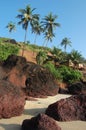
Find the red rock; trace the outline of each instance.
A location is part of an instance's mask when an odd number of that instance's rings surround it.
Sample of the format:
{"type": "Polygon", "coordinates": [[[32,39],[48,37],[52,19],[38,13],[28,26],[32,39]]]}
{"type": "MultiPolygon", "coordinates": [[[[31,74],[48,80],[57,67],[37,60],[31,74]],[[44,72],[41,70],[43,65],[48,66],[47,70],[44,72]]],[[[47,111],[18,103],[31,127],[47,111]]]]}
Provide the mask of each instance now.
{"type": "Polygon", "coordinates": [[[3,80],[4,79],[7,81],[9,81],[14,85],[21,88],[25,88],[26,86],[26,93],[29,95],[27,96],[36,97],[43,97],[43,98],[48,96],[52,96],[57,94],[59,89],[56,83],[55,82],[53,77],[50,72],[41,66],[31,62],[27,62],[25,58],[20,56],[10,55],[12,56],[9,56],[7,60],[3,63],[2,68],[5,72],[5,76],[3,76],[3,80]],[[29,80],[27,79],[31,79],[31,83],[29,80]]]}
{"type": "Polygon", "coordinates": [[[25,100],[25,98],[23,94],[20,90],[20,89],[12,85],[10,82],[7,81],[3,82],[5,81],[0,81],[0,118],[9,118],[14,116],[18,116],[22,114],[24,110],[25,100]]]}
{"type": "Polygon", "coordinates": [[[81,81],[81,82],[74,83],[69,86],[68,85],[68,90],[70,94],[75,94],[73,95],[80,94],[86,94],[86,82],[81,81]]]}
{"type": "Polygon", "coordinates": [[[60,128],[55,120],[51,118],[44,114],[41,114],[37,115],[37,116],[30,119],[27,119],[23,121],[22,126],[22,130],[61,130],[61,128],[60,128]]]}
{"type": "Polygon", "coordinates": [[[82,120],[86,121],[86,95],[74,95],[76,96],[72,96],[70,97],[65,99],[61,99],[61,100],[54,103],[48,106],[48,108],[47,108],[45,113],[49,116],[55,119],[55,120],[62,121],[78,120],[82,120]]]}

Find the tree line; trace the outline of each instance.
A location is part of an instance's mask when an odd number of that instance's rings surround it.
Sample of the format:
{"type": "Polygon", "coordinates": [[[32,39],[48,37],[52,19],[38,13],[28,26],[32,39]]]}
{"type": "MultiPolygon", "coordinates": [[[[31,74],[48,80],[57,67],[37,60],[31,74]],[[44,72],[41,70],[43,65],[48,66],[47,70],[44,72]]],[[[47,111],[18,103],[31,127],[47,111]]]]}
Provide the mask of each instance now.
{"type": "MultiPolygon", "coordinates": [[[[32,8],[30,7],[32,6],[28,5],[24,8],[26,9],[19,9],[19,13],[16,17],[19,21],[18,20],[18,25],[21,25],[22,27],[25,31],[24,39],[24,43],[28,42],[27,41],[27,35],[29,27],[31,27],[31,32],[35,34],[35,38],[34,43],[36,43],[37,34],[38,35],[39,35],[43,34],[44,36],[44,42],[42,46],[47,46],[49,40],[51,43],[52,41],[55,36],[55,29],[61,26],[60,23],[56,22],[56,21],[58,17],[57,15],[53,15],[53,13],[51,13],[51,12],[42,19],[40,19],[40,15],[33,12],[37,9],[36,8],[32,8]]],[[[67,46],[71,46],[71,42],[72,43],[69,38],[65,37],[60,44],[60,45],[64,47],[64,53],[62,53],[61,49],[54,47],[52,51],[51,52],[51,53],[55,53],[54,54],[58,60],[64,59],[64,55],[66,59],[73,59],[71,60],[75,63],[76,62],[80,62],[81,60],[83,61],[84,59],[81,54],[78,51],[74,50],[73,49],[71,53],[67,55],[66,50],[67,46]]],[[[16,26],[13,22],[9,22],[6,27],[7,29],[8,27],[9,32],[11,32],[15,30],[16,30],[16,26]]],[[[22,56],[24,55],[24,45],[23,43],[22,56]]],[[[38,53],[42,55],[42,53],[38,53]]],[[[44,55],[44,52],[43,53],[44,55]]]]}

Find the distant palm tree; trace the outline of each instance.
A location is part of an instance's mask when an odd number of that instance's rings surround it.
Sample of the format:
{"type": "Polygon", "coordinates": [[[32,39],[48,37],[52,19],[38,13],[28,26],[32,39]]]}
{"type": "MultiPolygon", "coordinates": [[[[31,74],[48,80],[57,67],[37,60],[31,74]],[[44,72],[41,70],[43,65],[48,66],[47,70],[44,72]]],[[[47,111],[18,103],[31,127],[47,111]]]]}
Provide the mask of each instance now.
{"type": "Polygon", "coordinates": [[[33,33],[35,33],[36,34],[35,37],[34,43],[36,43],[36,41],[37,35],[40,35],[43,31],[43,27],[42,29],[41,23],[37,22],[37,23],[33,25],[32,32],[33,33]]]}
{"type": "Polygon", "coordinates": [[[16,30],[16,26],[15,25],[12,21],[8,23],[6,27],[6,29],[7,27],[9,31],[11,34],[11,32],[16,30]]]}
{"type": "Polygon", "coordinates": [[[52,15],[54,14],[50,13],[48,15],[44,17],[42,22],[41,22],[44,29],[44,31],[45,39],[49,41],[49,40],[52,41],[52,38],[55,37],[54,30],[55,29],[57,29],[55,28],[60,26],[60,24],[54,21],[57,19],[57,15],[52,15]]]}
{"type": "Polygon", "coordinates": [[[66,37],[62,40],[61,45],[62,46],[64,46],[65,53],[66,51],[67,46],[71,46],[71,41],[66,37]]]}
{"type": "Polygon", "coordinates": [[[52,38],[56,36],[52,33],[46,32],[44,34],[45,42],[44,40],[44,45],[46,41],[46,48],[47,46],[48,41],[52,42],[52,38]]]}
{"type": "Polygon", "coordinates": [[[70,54],[70,57],[73,63],[76,64],[80,63],[82,61],[82,57],[81,53],[76,50],[72,50],[70,54]]]}
{"type": "MultiPolygon", "coordinates": [[[[39,15],[37,14],[33,14],[33,12],[35,9],[36,8],[31,9],[30,5],[27,5],[25,9],[21,9],[19,10],[20,14],[16,16],[18,17],[17,18],[21,19],[20,20],[18,23],[19,25],[22,24],[22,26],[25,31],[24,43],[26,43],[27,31],[29,25],[30,23],[30,25],[33,29],[33,25],[37,23],[39,19],[39,15]]],[[[24,51],[24,45],[23,48],[22,55],[23,57],[24,51]]]]}

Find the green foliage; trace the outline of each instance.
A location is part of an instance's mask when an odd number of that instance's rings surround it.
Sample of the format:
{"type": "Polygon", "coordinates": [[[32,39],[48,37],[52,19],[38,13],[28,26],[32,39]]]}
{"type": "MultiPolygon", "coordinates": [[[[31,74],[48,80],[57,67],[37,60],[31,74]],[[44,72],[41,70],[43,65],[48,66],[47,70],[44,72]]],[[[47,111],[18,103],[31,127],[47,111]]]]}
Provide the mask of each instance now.
{"type": "Polygon", "coordinates": [[[73,83],[74,82],[79,81],[82,76],[83,75],[79,72],[81,71],[75,70],[72,69],[72,68],[65,66],[60,66],[59,68],[55,68],[55,67],[52,63],[49,62],[43,66],[45,67],[51,72],[55,79],[65,82],[69,84],[73,83]]]}
{"type": "Polygon", "coordinates": [[[0,43],[0,60],[6,60],[9,55],[14,54],[18,54],[19,48],[17,45],[15,45],[7,43],[0,43]]]}
{"type": "Polygon", "coordinates": [[[36,60],[37,64],[42,65],[43,65],[43,63],[47,58],[47,52],[45,51],[39,51],[36,57],[36,60]]]}
{"type": "Polygon", "coordinates": [[[62,79],[62,77],[58,70],[58,69],[55,68],[54,64],[50,63],[52,62],[46,62],[48,63],[43,66],[46,68],[51,72],[55,79],[63,80],[62,79]]]}
{"type": "Polygon", "coordinates": [[[60,66],[62,67],[58,68],[59,71],[62,76],[63,81],[69,83],[69,84],[74,82],[79,81],[82,76],[81,72],[77,70],[75,70],[69,67],[65,66],[60,66]]]}

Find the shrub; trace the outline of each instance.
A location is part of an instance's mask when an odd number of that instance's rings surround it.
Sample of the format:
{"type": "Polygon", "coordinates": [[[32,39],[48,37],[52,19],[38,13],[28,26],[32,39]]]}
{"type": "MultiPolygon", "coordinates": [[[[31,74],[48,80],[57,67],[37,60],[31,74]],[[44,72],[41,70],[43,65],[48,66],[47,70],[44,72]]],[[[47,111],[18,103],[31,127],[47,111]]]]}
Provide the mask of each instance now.
{"type": "Polygon", "coordinates": [[[72,68],[65,66],[60,66],[59,68],[55,68],[54,64],[53,64],[49,62],[43,66],[45,67],[51,72],[55,79],[62,81],[69,84],[73,83],[80,80],[82,76],[81,72],[77,70],[73,70],[72,68]]]}
{"type": "Polygon", "coordinates": [[[45,51],[39,51],[36,57],[36,60],[37,64],[42,65],[43,65],[43,63],[47,58],[47,52],[45,51]]]}
{"type": "Polygon", "coordinates": [[[63,81],[69,83],[69,84],[80,80],[82,76],[81,72],[77,70],[75,70],[69,67],[65,66],[60,66],[62,67],[58,68],[58,70],[62,76],[63,81]]]}
{"type": "Polygon", "coordinates": [[[62,77],[58,70],[58,69],[55,68],[54,64],[50,63],[52,62],[46,62],[48,63],[43,66],[46,68],[51,72],[55,79],[63,80],[62,79],[62,77]]]}
{"type": "Polygon", "coordinates": [[[0,46],[0,60],[6,60],[9,55],[14,54],[18,54],[19,50],[19,47],[16,45],[11,44],[7,43],[1,43],[0,46]]]}

